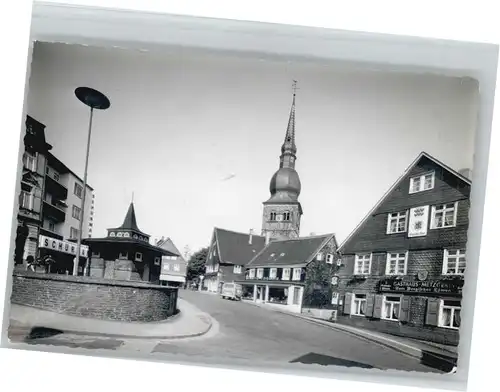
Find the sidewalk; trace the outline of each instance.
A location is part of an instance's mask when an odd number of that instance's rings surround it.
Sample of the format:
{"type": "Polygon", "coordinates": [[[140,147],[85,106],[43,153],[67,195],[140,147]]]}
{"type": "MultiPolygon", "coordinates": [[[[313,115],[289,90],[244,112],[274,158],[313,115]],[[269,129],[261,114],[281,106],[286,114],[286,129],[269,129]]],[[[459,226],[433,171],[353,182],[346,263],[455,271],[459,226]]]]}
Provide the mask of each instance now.
{"type": "Polygon", "coordinates": [[[363,329],[332,322],[303,315],[263,304],[255,303],[251,301],[242,301],[252,305],[261,307],[269,310],[299,318],[309,322],[347,333],[362,339],[376,343],[413,357],[418,359],[430,366],[446,369],[445,371],[451,371],[456,365],[458,356],[457,351],[457,347],[452,346],[448,346],[411,339],[363,329]]]}
{"type": "Polygon", "coordinates": [[[29,307],[11,304],[9,331],[22,332],[28,335],[34,327],[38,327],[59,330],[65,333],[90,336],[95,336],[156,339],[176,339],[200,336],[205,334],[212,328],[212,318],[184,300],[178,298],[178,307],[181,312],[167,320],[159,322],[149,322],[145,323],[109,321],[65,315],[29,307]]]}

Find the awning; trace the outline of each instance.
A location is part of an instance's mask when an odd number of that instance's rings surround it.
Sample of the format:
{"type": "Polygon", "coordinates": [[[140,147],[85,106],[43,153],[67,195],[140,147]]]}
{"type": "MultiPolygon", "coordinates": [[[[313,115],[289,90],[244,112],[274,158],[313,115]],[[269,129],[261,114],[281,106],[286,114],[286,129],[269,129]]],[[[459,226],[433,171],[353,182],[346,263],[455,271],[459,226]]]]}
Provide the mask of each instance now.
{"type": "Polygon", "coordinates": [[[167,281],[179,282],[184,283],[185,281],[185,277],[182,276],[170,275],[161,274],[160,276],[160,280],[167,281]]]}

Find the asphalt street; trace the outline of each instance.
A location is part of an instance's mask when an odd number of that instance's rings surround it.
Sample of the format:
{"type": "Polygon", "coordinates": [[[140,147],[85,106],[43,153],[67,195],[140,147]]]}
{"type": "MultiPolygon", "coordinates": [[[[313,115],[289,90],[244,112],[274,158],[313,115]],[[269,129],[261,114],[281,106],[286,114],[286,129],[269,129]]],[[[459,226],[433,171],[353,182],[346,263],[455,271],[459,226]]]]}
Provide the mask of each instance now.
{"type": "Polygon", "coordinates": [[[418,359],[405,355],[391,349],[324,326],[311,323],[296,317],[255,306],[250,303],[225,300],[216,295],[191,291],[181,290],[179,296],[214,317],[214,326],[208,334],[195,338],[163,341],[148,339],[122,339],[102,336],[96,337],[58,333],[53,335],[44,329],[32,331],[30,339],[26,340],[14,330],[10,336],[13,342],[23,342],[32,345],[61,347],[69,349],[88,349],[104,355],[112,351],[121,356],[145,356],[160,360],[198,363],[248,365],[268,364],[287,365],[296,363],[303,364],[335,365],[339,366],[431,372],[439,372],[422,364],[418,359]]]}

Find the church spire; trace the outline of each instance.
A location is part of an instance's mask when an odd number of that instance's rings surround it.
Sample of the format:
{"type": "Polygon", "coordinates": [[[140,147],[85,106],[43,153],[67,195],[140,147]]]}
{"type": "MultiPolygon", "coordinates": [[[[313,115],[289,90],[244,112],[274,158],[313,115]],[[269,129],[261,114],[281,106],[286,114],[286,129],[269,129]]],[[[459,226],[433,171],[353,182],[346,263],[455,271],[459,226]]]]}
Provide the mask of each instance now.
{"type": "Polygon", "coordinates": [[[297,150],[295,142],[295,103],[297,86],[297,82],[295,79],[292,86],[293,94],[293,98],[289,116],[289,120],[284,142],[281,148],[282,154],[280,158],[280,167],[287,167],[294,168],[295,164],[296,154],[297,150]]]}

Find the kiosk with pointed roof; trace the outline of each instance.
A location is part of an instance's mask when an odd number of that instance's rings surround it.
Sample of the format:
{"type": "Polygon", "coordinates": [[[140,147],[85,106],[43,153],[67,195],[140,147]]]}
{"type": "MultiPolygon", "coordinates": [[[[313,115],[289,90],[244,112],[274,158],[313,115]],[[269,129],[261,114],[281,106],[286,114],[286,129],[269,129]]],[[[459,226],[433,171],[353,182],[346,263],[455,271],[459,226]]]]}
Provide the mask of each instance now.
{"type": "Polygon", "coordinates": [[[171,251],[151,244],[149,242],[150,236],[139,229],[137,222],[133,201],[131,202],[124,220],[120,227],[108,229],[107,237],[101,238],[89,238],[84,240],[85,244],[89,245],[91,257],[90,275],[95,277],[118,280],[136,280],[154,283],[159,283],[160,278],[161,260],[162,256],[179,256],[171,251]]]}

